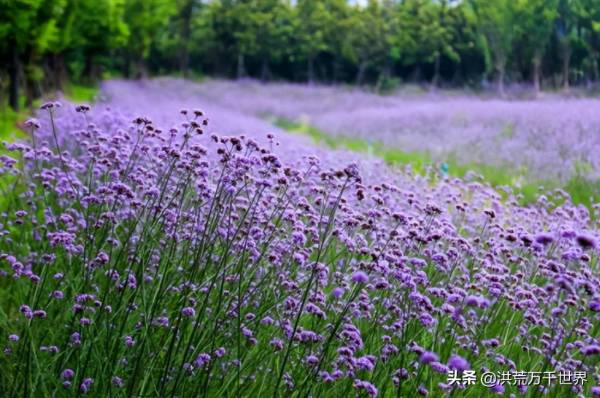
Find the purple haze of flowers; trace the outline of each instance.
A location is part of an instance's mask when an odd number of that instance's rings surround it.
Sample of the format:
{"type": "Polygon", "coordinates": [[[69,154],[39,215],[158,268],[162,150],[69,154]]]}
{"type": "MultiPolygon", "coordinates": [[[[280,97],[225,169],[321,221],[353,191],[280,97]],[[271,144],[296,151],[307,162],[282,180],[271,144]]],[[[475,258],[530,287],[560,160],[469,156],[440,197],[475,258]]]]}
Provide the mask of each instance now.
{"type": "MultiPolygon", "coordinates": [[[[270,115],[313,125],[332,135],[359,137],[366,140],[375,140],[408,152],[423,151],[428,153],[436,160],[453,154],[466,163],[490,163],[496,166],[523,169],[537,178],[558,178],[564,181],[583,168],[581,164],[589,166],[591,177],[600,177],[600,160],[596,155],[600,150],[600,143],[597,138],[597,127],[600,123],[600,99],[566,99],[557,97],[540,100],[517,100],[483,99],[476,96],[415,95],[399,92],[392,95],[381,96],[358,89],[339,87],[273,83],[263,84],[254,81],[236,82],[213,80],[192,87],[183,81],[162,79],[161,84],[166,87],[171,86],[215,107],[234,108],[245,116],[270,115]]],[[[106,86],[108,92],[117,96],[126,88],[119,82],[109,82],[106,86]]]]}
{"type": "MultiPolygon", "coordinates": [[[[299,136],[285,134],[240,105],[208,103],[216,123],[207,123],[201,111],[179,111],[186,103],[207,102],[197,85],[162,80],[150,82],[109,82],[106,94],[117,94],[95,109],[73,113],[68,106],[41,112],[39,122],[29,124],[35,141],[9,144],[9,155],[0,155],[0,172],[20,184],[8,210],[0,214],[0,283],[7,293],[0,296],[1,311],[9,317],[4,335],[28,336],[26,345],[6,341],[2,361],[9,364],[9,378],[18,396],[20,386],[33,381],[38,392],[55,388],[57,383],[100,396],[109,395],[117,374],[136,396],[151,390],[159,395],[224,394],[223,386],[264,385],[267,395],[335,395],[344,383],[354,383],[355,394],[374,395],[391,382],[414,394],[444,395],[447,370],[462,371],[483,363],[493,371],[519,367],[524,352],[534,361],[548,361],[549,371],[570,368],[593,372],[600,284],[597,249],[576,240],[583,233],[598,241],[597,214],[569,201],[521,206],[517,197],[501,194],[480,182],[395,170],[366,154],[322,150],[299,136]],[[469,361],[455,354],[444,364],[423,347],[436,347],[436,352],[469,353],[469,361]],[[546,250],[535,238],[541,230],[554,238],[546,250]],[[57,381],[57,372],[68,367],[82,371],[57,381]],[[562,345],[573,330],[579,337],[572,343],[562,345]],[[419,374],[419,359],[432,370],[419,374]],[[512,351],[504,339],[519,341],[512,351]],[[94,384],[84,385],[86,375],[94,376],[94,384]],[[32,358],[39,362],[26,374],[32,358]],[[486,330],[485,337],[468,331],[486,330]],[[60,300],[52,293],[64,292],[60,300]]],[[[590,385],[582,393],[590,396],[590,385]]]]}

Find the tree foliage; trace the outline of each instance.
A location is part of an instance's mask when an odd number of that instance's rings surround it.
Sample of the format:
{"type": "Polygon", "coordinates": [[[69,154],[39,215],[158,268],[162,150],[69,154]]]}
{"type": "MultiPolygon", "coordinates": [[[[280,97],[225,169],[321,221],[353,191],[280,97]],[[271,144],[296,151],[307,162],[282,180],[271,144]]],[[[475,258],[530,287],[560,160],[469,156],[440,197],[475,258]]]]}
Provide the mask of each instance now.
{"type": "Polygon", "coordinates": [[[93,82],[107,73],[135,77],[161,73],[206,74],[233,77],[251,76],[266,79],[274,78],[301,81],[347,82],[360,84],[402,80],[437,85],[476,85],[495,79],[499,91],[503,92],[505,83],[530,82],[536,93],[543,86],[568,88],[573,84],[592,84],[600,78],[600,0],[373,0],[363,2],[334,0],[0,0],[0,83],[3,93],[7,91],[10,104],[17,108],[22,87],[29,101],[46,90],[61,89],[67,78],[93,82]]]}

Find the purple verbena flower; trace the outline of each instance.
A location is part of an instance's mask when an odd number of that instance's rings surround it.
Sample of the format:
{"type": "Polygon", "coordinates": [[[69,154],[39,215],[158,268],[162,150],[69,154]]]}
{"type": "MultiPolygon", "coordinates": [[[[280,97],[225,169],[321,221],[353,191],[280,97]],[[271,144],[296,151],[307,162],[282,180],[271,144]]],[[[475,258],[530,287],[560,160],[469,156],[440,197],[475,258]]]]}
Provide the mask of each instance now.
{"type": "Polygon", "coordinates": [[[182,310],[182,315],[185,317],[194,317],[196,313],[193,307],[184,307],[182,310]]]}
{"type": "Polygon", "coordinates": [[[465,359],[458,355],[451,355],[451,356],[448,361],[448,367],[451,369],[460,371],[469,370],[470,366],[469,362],[465,359]]]}
{"type": "Polygon", "coordinates": [[[365,272],[361,271],[355,271],[352,275],[352,281],[356,283],[360,283],[363,284],[368,282],[369,281],[369,277],[368,276],[365,272]]]}
{"type": "Polygon", "coordinates": [[[438,362],[439,358],[436,354],[432,352],[426,351],[421,354],[419,358],[419,361],[425,364],[429,364],[433,362],[438,362]]]}

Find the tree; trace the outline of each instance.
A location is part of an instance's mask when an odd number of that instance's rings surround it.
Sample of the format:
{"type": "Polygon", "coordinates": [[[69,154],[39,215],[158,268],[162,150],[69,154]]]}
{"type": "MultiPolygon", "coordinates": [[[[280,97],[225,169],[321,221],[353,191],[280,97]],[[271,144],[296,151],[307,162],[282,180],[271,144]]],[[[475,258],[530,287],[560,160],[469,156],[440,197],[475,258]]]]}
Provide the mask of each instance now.
{"type": "Polygon", "coordinates": [[[514,27],[515,23],[515,4],[513,0],[470,0],[471,9],[475,16],[475,20],[479,31],[485,41],[486,50],[490,51],[493,64],[496,74],[497,84],[497,88],[500,95],[504,97],[504,83],[508,58],[510,53],[515,35],[514,27]]]}
{"type": "Polygon", "coordinates": [[[293,16],[291,6],[288,2],[277,0],[258,0],[254,2],[254,8],[252,14],[256,27],[257,39],[256,51],[253,55],[258,58],[261,66],[260,76],[263,81],[271,78],[270,62],[280,62],[284,56],[288,55],[290,45],[294,31],[293,16]]]}
{"type": "Polygon", "coordinates": [[[418,24],[416,16],[421,5],[421,0],[412,0],[404,2],[400,2],[391,17],[392,24],[393,28],[392,33],[392,47],[390,51],[390,59],[403,65],[414,65],[416,69],[416,74],[418,76],[420,67],[416,58],[418,51],[419,43],[418,24]]]}
{"type": "Polygon", "coordinates": [[[591,83],[600,79],[600,0],[234,0],[0,0],[0,77],[6,76],[9,102],[16,110],[23,96],[29,104],[45,91],[60,90],[68,79],[81,82],[94,82],[105,71],[132,76],[178,72],[184,76],[200,72],[242,77],[248,75],[266,80],[272,77],[336,82],[377,83],[378,88],[401,79],[429,80],[433,88],[447,80],[455,84],[478,84],[483,76],[496,79],[498,92],[503,96],[505,80],[531,80],[536,94],[540,89],[543,74],[555,78],[555,85],[568,90],[570,84],[591,83]]]}
{"type": "Polygon", "coordinates": [[[596,80],[599,78],[598,63],[600,47],[600,0],[578,0],[570,3],[569,6],[575,16],[576,26],[575,28],[576,34],[571,37],[571,47],[575,47],[576,50],[584,50],[585,54],[581,64],[587,71],[587,80],[596,80]]]}
{"type": "Polygon", "coordinates": [[[559,0],[557,11],[558,11],[558,17],[556,23],[556,32],[559,44],[559,56],[562,62],[562,85],[564,90],[568,91],[570,87],[569,81],[570,77],[570,67],[573,44],[577,40],[576,23],[576,15],[574,11],[574,7],[576,4],[576,0],[559,0]]]}
{"type": "MultiPolygon", "coordinates": [[[[240,0],[223,0],[210,2],[207,11],[203,16],[208,20],[207,26],[211,28],[205,33],[210,33],[210,39],[215,41],[212,50],[216,53],[215,56],[219,66],[224,58],[233,58],[236,60],[236,74],[238,78],[242,77],[246,74],[245,59],[248,53],[255,51],[256,41],[256,34],[252,32],[252,21],[246,20],[246,16],[250,9],[250,3],[240,0]]],[[[228,62],[230,59],[224,59],[228,62]]]]}
{"type": "Polygon", "coordinates": [[[298,51],[301,57],[305,59],[307,68],[306,72],[308,83],[314,82],[315,76],[315,61],[319,53],[329,50],[330,41],[328,39],[328,35],[332,28],[332,25],[335,21],[328,9],[327,5],[327,1],[307,0],[298,0],[295,8],[298,24],[296,32],[298,40],[298,51]]]}
{"type": "Polygon", "coordinates": [[[440,66],[442,55],[454,62],[458,62],[460,57],[455,46],[456,41],[454,41],[455,37],[453,33],[453,25],[450,20],[455,15],[449,11],[453,7],[458,7],[453,0],[442,0],[438,3],[433,3],[427,8],[428,12],[434,22],[429,25],[429,29],[425,29],[424,35],[428,40],[429,47],[432,51],[429,56],[429,58],[433,57],[434,63],[434,72],[432,80],[432,85],[437,88],[440,78],[440,66]]]}
{"type": "Polygon", "coordinates": [[[484,72],[485,57],[483,48],[477,45],[478,41],[478,35],[472,13],[468,12],[469,5],[464,2],[453,2],[449,3],[444,20],[444,22],[451,37],[448,41],[449,46],[447,58],[452,61],[453,67],[450,69],[454,71],[452,78],[455,82],[464,84],[464,78],[473,82],[478,81],[482,72],[484,72]]]}
{"type": "Polygon", "coordinates": [[[454,5],[452,1],[442,0],[436,2],[423,0],[408,0],[402,3],[401,12],[402,18],[412,37],[407,52],[411,61],[416,64],[418,69],[424,63],[433,63],[434,71],[432,79],[432,85],[437,86],[439,81],[441,57],[445,56],[454,61],[458,60],[459,56],[453,47],[452,38],[452,26],[449,20],[450,7],[454,5]]]}
{"type": "Polygon", "coordinates": [[[9,105],[15,110],[19,110],[19,88],[21,78],[25,83],[27,102],[30,106],[36,90],[34,86],[41,78],[37,61],[40,55],[44,53],[56,39],[57,32],[56,23],[65,2],[58,1],[47,5],[43,0],[14,1],[8,0],[0,0],[0,43],[0,47],[3,57],[8,58],[9,86],[9,105]]]}
{"type": "Polygon", "coordinates": [[[189,60],[189,43],[191,35],[193,15],[196,4],[196,0],[183,0],[183,3],[177,6],[178,12],[177,14],[180,27],[180,37],[179,68],[184,77],[188,76],[189,60]]]}
{"type": "Polygon", "coordinates": [[[532,66],[532,79],[535,95],[540,91],[541,69],[542,59],[554,26],[557,15],[558,0],[518,0],[515,9],[516,16],[515,20],[518,31],[519,42],[525,48],[526,52],[530,57],[532,66]]]}
{"type": "Polygon", "coordinates": [[[354,7],[347,21],[348,25],[348,34],[342,48],[342,52],[353,64],[357,65],[357,72],[355,81],[359,85],[363,83],[367,69],[385,64],[392,48],[392,28],[390,19],[385,15],[388,10],[389,5],[376,0],[369,0],[367,7],[354,7]]]}
{"type": "Polygon", "coordinates": [[[94,81],[99,78],[99,70],[97,60],[102,56],[106,56],[118,48],[122,48],[128,44],[129,29],[124,19],[125,7],[125,0],[112,0],[80,1],[74,0],[72,4],[74,14],[72,51],[77,69],[82,58],[83,64],[81,70],[74,71],[76,75],[81,74],[86,81],[94,81]]]}
{"type": "Polygon", "coordinates": [[[165,29],[170,17],[175,11],[174,3],[168,0],[128,0],[125,7],[124,20],[128,28],[128,40],[126,45],[131,62],[135,65],[136,73],[137,77],[146,77],[148,73],[145,61],[148,57],[151,46],[156,40],[161,29],[165,29]]]}

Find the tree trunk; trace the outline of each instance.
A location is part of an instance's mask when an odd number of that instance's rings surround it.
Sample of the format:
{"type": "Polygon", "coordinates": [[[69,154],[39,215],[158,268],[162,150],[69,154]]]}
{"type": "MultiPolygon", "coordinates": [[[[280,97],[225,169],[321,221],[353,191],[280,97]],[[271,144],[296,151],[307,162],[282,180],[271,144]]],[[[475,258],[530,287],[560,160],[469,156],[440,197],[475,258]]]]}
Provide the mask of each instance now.
{"type": "Polygon", "coordinates": [[[594,52],[593,63],[592,75],[592,79],[594,83],[598,81],[599,74],[598,61],[598,53],[594,52]]]}
{"type": "Polygon", "coordinates": [[[313,56],[309,56],[307,62],[307,75],[309,85],[314,83],[314,58],[313,56]]]}
{"type": "Polygon", "coordinates": [[[31,69],[28,64],[25,68],[25,80],[24,78],[25,86],[25,94],[26,106],[33,112],[33,101],[35,97],[35,82],[33,79],[31,69]]]}
{"type": "Polygon", "coordinates": [[[129,52],[124,53],[123,73],[123,74],[126,79],[130,79],[131,77],[132,64],[129,52]]]}
{"type": "Polygon", "coordinates": [[[437,88],[439,83],[440,75],[440,58],[441,58],[439,54],[437,54],[435,59],[434,66],[434,74],[432,80],[432,87],[437,88]]]}
{"type": "Polygon", "coordinates": [[[541,86],[540,82],[541,78],[541,55],[537,51],[534,55],[532,62],[533,70],[533,77],[534,95],[536,96],[539,94],[541,86]]]}
{"type": "Polygon", "coordinates": [[[418,60],[413,71],[412,76],[413,83],[419,83],[421,80],[422,73],[421,66],[420,62],[418,60]]]}
{"type": "Polygon", "coordinates": [[[269,80],[271,76],[271,72],[269,66],[268,59],[269,58],[265,57],[262,59],[261,72],[261,81],[265,81],[269,80]]]}
{"type": "Polygon", "coordinates": [[[237,67],[237,78],[240,79],[244,77],[245,77],[246,73],[245,68],[245,63],[244,54],[240,52],[239,54],[238,52],[237,67]]]}
{"type": "Polygon", "coordinates": [[[35,78],[36,67],[36,63],[32,51],[28,50],[23,58],[23,71],[25,94],[26,105],[33,113],[33,102],[36,95],[35,87],[36,83],[35,78]]]}
{"type": "Polygon", "coordinates": [[[359,65],[359,66],[356,78],[356,84],[358,85],[362,85],[364,80],[365,73],[366,71],[367,65],[366,61],[361,61],[359,65]]]}
{"type": "Polygon", "coordinates": [[[188,0],[183,7],[180,15],[182,20],[181,41],[180,56],[179,63],[180,71],[184,77],[188,77],[189,59],[189,41],[191,33],[191,24],[194,0],[188,0]]]}
{"type": "Polygon", "coordinates": [[[51,54],[47,54],[42,57],[42,68],[43,70],[42,89],[43,92],[53,92],[57,90],[55,86],[54,69],[55,71],[54,64],[54,59],[51,54]]]}
{"type": "Polygon", "coordinates": [[[94,57],[93,54],[89,53],[85,55],[85,64],[83,74],[87,83],[91,84],[95,82],[96,81],[97,73],[97,69],[94,61],[94,57]]]}
{"type": "Polygon", "coordinates": [[[189,54],[187,41],[186,43],[182,43],[182,52],[180,56],[180,71],[183,77],[187,78],[189,74],[189,54]]]}
{"type": "Polygon", "coordinates": [[[505,71],[505,66],[506,66],[503,58],[500,58],[496,63],[497,79],[497,90],[500,97],[505,97],[505,89],[504,85],[505,71]]]}
{"type": "Polygon", "coordinates": [[[570,88],[569,83],[570,61],[571,55],[571,51],[570,46],[566,45],[563,51],[562,68],[562,85],[564,91],[568,92],[570,88]]]}
{"type": "Polygon", "coordinates": [[[16,46],[13,43],[11,54],[11,59],[9,67],[9,104],[11,108],[15,111],[19,111],[19,85],[20,65],[18,53],[16,46]]]}
{"type": "Polygon", "coordinates": [[[382,70],[379,77],[378,81],[376,85],[376,92],[382,92],[386,87],[391,76],[391,64],[389,60],[390,59],[386,60],[382,70]]]}
{"type": "Polygon", "coordinates": [[[593,51],[591,51],[589,56],[590,60],[590,65],[588,73],[588,78],[589,84],[593,87],[596,82],[598,78],[598,56],[597,52],[593,51]]]}
{"type": "Polygon", "coordinates": [[[137,62],[136,67],[137,71],[136,74],[137,79],[143,80],[148,78],[148,72],[146,64],[144,59],[140,58],[137,62]]]}
{"type": "Polygon", "coordinates": [[[65,68],[64,58],[63,54],[53,54],[54,81],[54,85],[56,90],[63,91],[65,84],[67,80],[66,67],[65,68]]]}
{"type": "Polygon", "coordinates": [[[338,60],[338,56],[334,56],[332,68],[332,81],[334,84],[338,82],[341,70],[342,65],[341,64],[338,60]]]}

